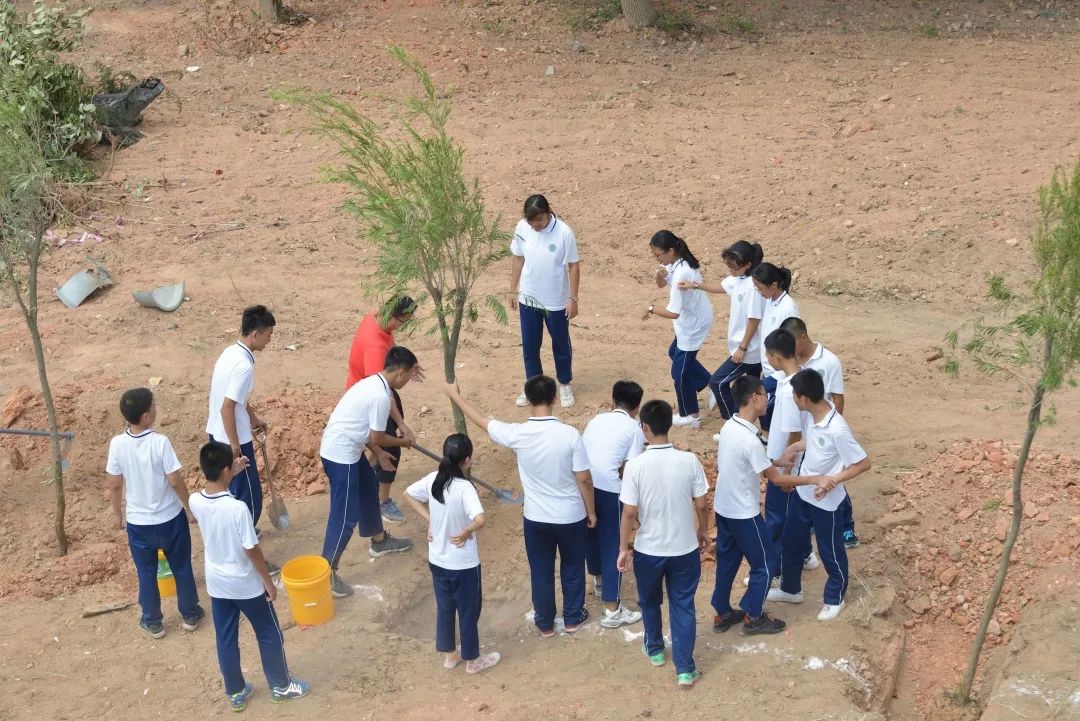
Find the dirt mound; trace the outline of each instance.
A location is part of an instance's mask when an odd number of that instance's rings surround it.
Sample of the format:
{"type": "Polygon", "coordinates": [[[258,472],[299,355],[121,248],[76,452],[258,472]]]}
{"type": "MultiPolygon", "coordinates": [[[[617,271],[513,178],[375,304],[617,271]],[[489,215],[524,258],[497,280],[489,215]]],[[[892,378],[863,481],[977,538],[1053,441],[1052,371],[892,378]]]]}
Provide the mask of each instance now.
{"type": "MultiPolygon", "coordinates": [[[[922,692],[928,696],[956,684],[998,566],[1011,514],[1011,473],[1016,463],[1018,446],[1002,442],[961,441],[914,471],[895,476],[900,483],[890,511],[876,521],[884,541],[898,557],[905,588],[899,595],[908,613],[910,666],[919,671],[922,692]]],[[[1080,569],[1080,465],[1067,455],[1034,450],[1027,463],[1024,486],[1024,520],[1002,596],[988,633],[989,648],[1009,643],[1015,626],[1033,599],[1050,595],[1080,569]]]]}

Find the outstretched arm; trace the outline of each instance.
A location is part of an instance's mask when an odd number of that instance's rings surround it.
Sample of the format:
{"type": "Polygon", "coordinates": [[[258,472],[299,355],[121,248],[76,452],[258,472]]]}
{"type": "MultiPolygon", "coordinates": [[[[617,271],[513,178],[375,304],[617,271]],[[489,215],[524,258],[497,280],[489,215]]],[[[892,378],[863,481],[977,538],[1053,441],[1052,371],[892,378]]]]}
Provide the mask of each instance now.
{"type": "Polygon", "coordinates": [[[488,423],[493,418],[484,413],[478,408],[463,398],[460,390],[456,383],[447,383],[444,388],[445,393],[462,411],[465,416],[473,423],[478,426],[486,432],[488,423]]]}

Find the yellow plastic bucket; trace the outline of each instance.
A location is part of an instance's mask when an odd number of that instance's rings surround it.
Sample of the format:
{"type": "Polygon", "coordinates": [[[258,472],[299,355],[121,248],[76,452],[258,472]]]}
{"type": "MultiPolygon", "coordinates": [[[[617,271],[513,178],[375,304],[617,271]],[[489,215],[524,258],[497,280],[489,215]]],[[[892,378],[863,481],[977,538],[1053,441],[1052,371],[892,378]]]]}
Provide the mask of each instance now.
{"type": "Polygon", "coordinates": [[[158,563],[157,582],[159,594],[162,598],[176,596],[176,582],[163,551],[158,549],[158,563]]]}
{"type": "Polygon", "coordinates": [[[289,605],[294,621],[301,625],[319,625],[331,620],[334,614],[333,598],[331,592],[331,571],[329,563],[320,556],[300,556],[285,563],[282,569],[281,578],[289,599],[289,605]]]}

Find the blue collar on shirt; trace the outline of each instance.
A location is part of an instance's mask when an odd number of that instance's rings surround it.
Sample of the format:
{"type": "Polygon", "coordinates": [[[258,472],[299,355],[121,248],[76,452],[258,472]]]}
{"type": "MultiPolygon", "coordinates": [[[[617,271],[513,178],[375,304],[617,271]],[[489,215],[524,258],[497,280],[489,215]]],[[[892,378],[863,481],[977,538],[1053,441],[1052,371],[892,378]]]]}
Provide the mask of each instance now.
{"type": "Polygon", "coordinates": [[[376,374],[382,382],[387,395],[387,396],[391,396],[391,389],[389,384],[382,372],[376,374]]]}
{"type": "Polygon", "coordinates": [[[238,340],[236,345],[243,349],[252,364],[256,363],[255,362],[255,358],[251,350],[241,342],[238,340]]]}
{"type": "Polygon", "coordinates": [[[815,427],[824,428],[828,427],[837,414],[835,406],[829,401],[828,402],[831,408],[830,412],[820,422],[816,422],[813,424],[815,427]]]}
{"type": "Polygon", "coordinates": [[[148,429],[137,435],[131,433],[130,429],[127,429],[125,432],[127,436],[132,437],[130,438],[140,439],[156,432],[152,429],[148,429]]]}
{"type": "Polygon", "coordinates": [[[225,497],[233,497],[231,492],[227,490],[213,495],[208,495],[205,490],[201,490],[200,493],[201,496],[209,500],[214,500],[219,499],[225,497]]]}
{"type": "Polygon", "coordinates": [[[670,442],[663,444],[656,444],[654,445],[650,444],[646,445],[645,450],[668,449],[673,447],[670,442]]]}
{"type": "Polygon", "coordinates": [[[551,219],[548,225],[542,232],[552,232],[557,222],[557,216],[553,213],[551,213],[551,219]]]}
{"type": "Polygon", "coordinates": [[[535,421],[539,422],[552,421],[558,421],[558,418],[554,416],[548,416],[544,417],[532,417],[528,418],[528,421],[535,421]]]}

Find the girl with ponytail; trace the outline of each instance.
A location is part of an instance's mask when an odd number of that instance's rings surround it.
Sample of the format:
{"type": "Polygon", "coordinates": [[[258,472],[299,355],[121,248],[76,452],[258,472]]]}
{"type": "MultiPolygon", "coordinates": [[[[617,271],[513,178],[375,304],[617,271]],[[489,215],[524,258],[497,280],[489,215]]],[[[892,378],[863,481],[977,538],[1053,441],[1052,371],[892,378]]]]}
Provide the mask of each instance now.
{"type": "Polygon", "coordinates": [[[713,373],[709,383],[722,417],[726,420],[732,417],[738,410],[730,389],[731,383],[737,378],[746,374],[761,376],[761,336],[757,333],[764,309],[764,300],[753,284],[752,273],[762,261],[763,251],[760,244],[738,241],[723,251],[722,257],[731,274],[719,283],[703,283],[699,282],[685,286],[713,293],[726,293],[731,300],[728,327],[728,359],[713,373]]]}
{"type": "Polygon", "coordinates": [[[665,308],[649,305],[642,319],[646,320],[653,315],[672,320],[675,337],[667,351],[671,362],[671,374],[675,389],[678,409],[672,425],[698,428],[700,423],[697,393],[709,386],[710,373],[697,359],[697,354],[708,333],[713,321],[713,311],[709,298],[695,287],[701,283],[700,265],[684,240],[667,230],[662,230],[651,236],[650,250],[654,258],[661,264],[655,279],[658,287],[669,286],[669,301],[665,308]]]}
{"type": "MultiPolygon", "coordinates": [[[[762,262],[754,270],[752,274],[753,285],[764,299],[764,309],[759,329],[758,335],[763,341],[789,317],[799,317],[799,308],[789,293],[792,277],[791,271],[784,267],[778,267],[771,263],[762,262]]],[[[770,430],[778,378],[774,376],[778,372],[769,362],[768,355],[763,352],[761,356],[762,368],[762,379],[768,400],[766,413],[760,419],[761,428],[766,432],[770,430]]]]}
{"type": "Polygon", "coordinates": [[[464,659],[467,673],[473,674],[494,667],[501,659],[498,652],[480,654],[478,622],[482,604],[481,571],[475,532],[485,525],[485,515],[476,490],[466,476],[472,464],[473,445],[466,434],[452,434],[443,443],[443,457],[437,470],[412,484],[406,491],[406,499],[429,523],[429,566],[432,575],[436,605],[436,650],[445,654],[444,669],[455,669],[464,659]],[[460,648],[456,644],[455,620],[460,631],[460,648]]]}

